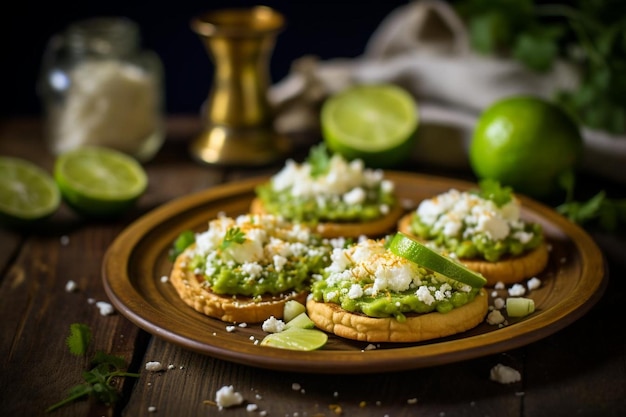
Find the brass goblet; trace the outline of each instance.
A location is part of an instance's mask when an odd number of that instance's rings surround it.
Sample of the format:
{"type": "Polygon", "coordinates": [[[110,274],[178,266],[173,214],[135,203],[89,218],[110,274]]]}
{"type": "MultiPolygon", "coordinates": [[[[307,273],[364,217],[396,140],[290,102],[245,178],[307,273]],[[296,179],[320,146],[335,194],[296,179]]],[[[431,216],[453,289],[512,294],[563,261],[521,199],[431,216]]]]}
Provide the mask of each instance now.
{"type": "Polygon", "coordinates": [[[208,164],[250,166],[266,165],[284,157],[291,147],[287,138],[277,133],[273,127],[273,117],[267,96],[269,81],[269,59],[273,50],[276,37],[285,24],[283,15],[268,7],[259,6],[250,8],[216,10],[192,18],[191,27],[201,38],[215,66],[213,85],[202,110],[204,121],[203,131],[192,141],[190,149],[193,156],[200,161],[208,164]]]}

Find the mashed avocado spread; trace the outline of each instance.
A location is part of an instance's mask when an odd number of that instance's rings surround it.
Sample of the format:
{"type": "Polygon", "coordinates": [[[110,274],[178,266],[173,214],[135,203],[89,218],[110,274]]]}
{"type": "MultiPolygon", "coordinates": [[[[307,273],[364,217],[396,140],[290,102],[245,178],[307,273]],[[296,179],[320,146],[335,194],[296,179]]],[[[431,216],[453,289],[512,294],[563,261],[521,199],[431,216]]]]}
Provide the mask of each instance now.
{"type": "Polygon", "coordinates": [[[431,272],[406,259],[393,254],[385,246],[384,241],[367,239],[346,248],[334,248],[331,257],[332,263],[322,271],[323,279],[313,282],[311,292],[316,301],[339,304],[345,310],[364,314],[373,317],[394,317],[401,322],[406,320],[406,314],[417,313],[428,313],[434,311],[445,313],[464,305],[473,300],[479,290],[431,272]]]}
{"type": "Polygon", "coordinates": [[[371,220],[384,216],[396,202],[393,183],[385,178],[382,170],[367,169],[361,160],[346,161],[340,154],[329,155],[323,144],[312,148],[307,160],[301,164],[289,159],[282,170],[272,177],[269,182],[258,187],[256,191],[267,211],[293,221],[312,223],[323,222],[358,222],[371,220]]]}

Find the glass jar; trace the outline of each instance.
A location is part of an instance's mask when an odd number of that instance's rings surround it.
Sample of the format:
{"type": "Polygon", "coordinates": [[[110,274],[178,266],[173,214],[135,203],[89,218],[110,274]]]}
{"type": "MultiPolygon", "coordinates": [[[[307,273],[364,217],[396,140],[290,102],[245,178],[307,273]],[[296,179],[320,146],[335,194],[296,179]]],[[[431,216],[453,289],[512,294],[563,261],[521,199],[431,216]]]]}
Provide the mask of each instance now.
{"type": "Polygon", "coordinates": [[[44,55],[38,89],[45,115],[47,143],[54,155],[82,146],[104,146],[122,151],[135,157],[142,162],[151,159],[161,146],[165,136],[163,120],[163,73],[161,61],[154,52],[140,48],[140,32],[136,23],[125,18],[111,17],[100,17],[76,22],[67,27],[65,31],[51,38],[44,55]]]}

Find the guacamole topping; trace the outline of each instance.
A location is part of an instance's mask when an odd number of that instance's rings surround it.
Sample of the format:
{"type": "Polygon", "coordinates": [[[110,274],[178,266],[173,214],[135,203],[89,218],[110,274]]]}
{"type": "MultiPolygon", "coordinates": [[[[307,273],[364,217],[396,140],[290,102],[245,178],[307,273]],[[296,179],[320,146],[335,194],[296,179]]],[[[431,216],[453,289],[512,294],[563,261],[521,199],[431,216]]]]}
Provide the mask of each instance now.
{"type": "Polygon", "coordinates": [[[520,218],[521,206],[519,200],[512,195],[508,199],[497,201],[472,192],[463,192],[454,189],[433,198],[422,201],[413,214],[411,220],[411,231],[437,248],[455,257],[467,259],[483,259],[489,261],[497,261],[504,257],[519,255],[537,247],[543,240],[542,228],[539,224],[526,222],[520,218]]]}
{"type": "Polygon", "coordinates": [[[208,230],[195,236],[195,245],[191,250],[191,259],[186,267],[204,280],[202,284],[216,294],[229,294],[253,297],[269,294],[275,295],[290,291],[301,291],[308,288],[312,276],[321,272],[324,267],[328,265],[333,245],[344,245],[343,239],[323,240],[311,233],[307,227],[289,223],[283,219],[272,215],[242,215],[235,218],[221,216],[209,222],[208,230]]]}
{"type": "Polygon", "coordinates": [[[393,183],[385,178],[383,171],[366,168],[362,160],[358,159],[349,162],[339,154],[329,155],[323,144],[312,148],[307,160],[300,164],[292,160],[288,160],[282,170],[272,177],[269,182],[256,188],[257,195],[262,201],[267,211],[293,221],[312,223],[323,222],[358,222],[376,219],[385,215],[396,202],[393,183]]]}
{"type": "Polygon", "coordinates": [[[331,264],[322,271],[322,279],[313,282],[311,291],[313,298],[317,301],[337,304],[347,311],[364,314],[373,317],[394,317],[399,321],[405,321],[407,314],[429,313],[434,311],[446,313],[473,300],[479,290],[432,272],[402,257],[395,255],[387,249],[383,240],[365,239],[346,248],[334,248],[331,257],[331,264]]]}

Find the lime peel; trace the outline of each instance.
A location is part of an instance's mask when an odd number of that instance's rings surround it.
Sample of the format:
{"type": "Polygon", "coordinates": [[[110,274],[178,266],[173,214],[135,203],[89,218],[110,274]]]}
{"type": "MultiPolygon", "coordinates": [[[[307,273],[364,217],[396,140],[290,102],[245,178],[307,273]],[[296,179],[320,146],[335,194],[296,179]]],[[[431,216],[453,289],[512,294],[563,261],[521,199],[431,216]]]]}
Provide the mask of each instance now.
{"type": "Polygon", "coordinates": [[[389,249],[392,253],[407,259],[417,264],[449,278],[471,286],[475,288],[482,288],[488,281],[481,275],[471,270],[463,265],[436,252],[402,232],[398,232],[390,242],[389,249]]]}

